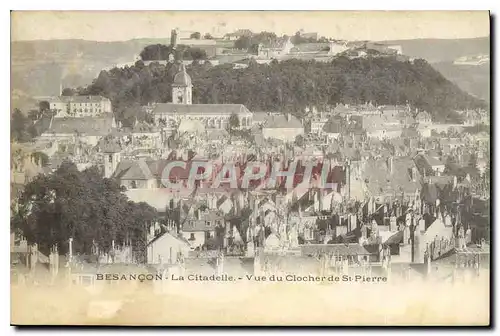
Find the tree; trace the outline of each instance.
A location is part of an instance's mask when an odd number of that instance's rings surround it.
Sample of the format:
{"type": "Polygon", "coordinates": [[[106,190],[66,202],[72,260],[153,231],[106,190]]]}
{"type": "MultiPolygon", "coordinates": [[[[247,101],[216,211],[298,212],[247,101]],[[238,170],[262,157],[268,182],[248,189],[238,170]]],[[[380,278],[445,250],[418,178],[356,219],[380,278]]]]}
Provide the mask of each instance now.
{"type": "Polygon", "coordinates": [[[49,161],[49,157],[45,153],[41,152],[34,152],[32,155],[32,157],[37,165],[44,167],[47,166],[47,165],[49,161]]]}
{"type": "Polygon", "coordinates": [[[74,89],[70,88],[64,88],[62,91],[61,95],[64,96],[74,96],[76,93],[74,89]]]}
{"type": "Polygon", "coordinates": [[[291,42],[296,45],[296,44],[300,44],[301,42],[301,32],[299,31],[298,30],[292,38],[291,37],[291,42]]]}
{"type": "Polygon", "coordinates": [[[201,36],[200,32],[195,32],[191,34],[190,37],[191,39],[195,39],[199,40],[201,37],[201,36]]]}
{"type": "Polygon", "coordinates": [[[252,38],[249,36],[242,36],[236,40],[234,44],[234,46],[236,49],[247,50],[252,46],[252,38]]]}
{"type": "Polygon", "coordinates": [[[232,113],[229,119],[229,131],[231,132],[239,128],[240,126],[240,124],[238,116],[234,113],[232,113]]]}
{"type": "Polygon", "coordinates": [[[210,33],[206,33],[204,36],[204,39],[210,40],[213,39],[212,35],[210,33]]]}
{"type": "Polygon", "coordinates": [[[56,243],[61,253],[68,253],[68,238],[73,238],[74,253],[90,253],[94,243],[98,245],[101,251],[109,251],[113,240],[117,246],[126,243],[131,243],[135,253],[143,253],[148,226],[156,219],[157,214],[155,210],[145,203],[136,203],[129,201],[122,192],[122,188],[113,180],[102,178],[98,169],[94,166],[80,173],[73,163],[65,162],[51,175],[40,175],[26,186],[19,199],[18,210],[11,219],[12,229],[19,230],[30,244],[37,243],[41,252],[46,252],[56,243]]]}
{"type": "MultiPolygon", "coordinates": [[[[327,63],[292,59],[279,62],[273,62],[272,66],[258,64],[255,59],[251,58],[246,69],[233,69],[233,64],[224,64],[212,67],[207,64],[187,67],[193,81],[193,103],[200,104],[235,103],[243,104],[252,111],[289,111],[298,117],[303,117],[306,106],[334,106],[338,103],[347,104],[363,104],[368,100],[377,105],[399,105],[408,103],[415,108],[428,111],[435,121],[453,121],[456,116],[456,110],[486,106],[485,102],[469,95],[447,80],[426,62],[405,62],[392,58],[383,58],[351,59],[340,56],[327,63]]],[[[101,95],[110,99],[117,114],[117,121],[123,121],[120,112],[133,103],[143,105],[152,102],[171,102],[171,85],[178,68],[176,64],[165,64],[152,63],[145,67],[137,66],[103,71],[93,83],[77,93],[101,95]]],[[[196,48],[179,45],[176,51],[179,59],[205,59],[205,53],[196,48]]],[[[249,43],[270,41],[274,38],[274,34],[263,32],[250,38],[249,43]]],[[[158,48],[154,45],[144,48],[142,57],[156,57],[158,48]]],[[[168,57],[169,45],[159,48],[162,57],[168,57]]]]}
{"type": "Polygon", "coordinates": [[[205,60],[207,57],[206,51],[202,49],[198,48],[188,48],[190,49],[186,49],[184,53],[184,59],[189,60],[205,60]]]}
{"type": "Polygon", "coordinates": [[[24,142],[30,139],[27,129],[30,123],[28,118],[18,109],[15,109],[11,117],[11,140],[19,142],[24,142]]]}
{"type": "Polygon", "coordinates": [[[42,114],[43,114],[50,110],[50,103],[46,101],[40,101],[39,104],[39,109],[42,114]]]}
{"type": "Polygon", "coordinates": [[[471,153],[469,158],[468,167],[475,169],[477,169],[477,155],[475,153],[471,153]]]}
{"type": "Polygon", "coordinates": [[[299,147],[303,147],[305,143],[305,139],[304,139],[303,135],[300,135],[300,134],[296,136],[295,141],[295,145],[299,147]]]}
{"type": "Polygon", "coordinates": [[[42,115],[41,111],[38,109],[33,109],[28,112],[28,117],[31,121],[35,122],[35,121],[40,119],[42,115]]]}

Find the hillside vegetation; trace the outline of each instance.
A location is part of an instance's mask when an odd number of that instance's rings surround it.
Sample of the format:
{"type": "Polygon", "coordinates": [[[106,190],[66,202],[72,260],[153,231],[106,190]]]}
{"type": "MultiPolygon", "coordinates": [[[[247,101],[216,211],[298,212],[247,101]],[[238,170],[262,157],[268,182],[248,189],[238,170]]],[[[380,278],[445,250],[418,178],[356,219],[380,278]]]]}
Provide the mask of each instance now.
{"type": "MultiPolygon", "coordinates": [[[[247,69],[233,69],[231,64],[212,67],[209,63],[201,65],[196,63],[186,69],[193,79],[193,103],[238,103],[246,105],[251,111],[288,111],[300,116],[306,107],[314,105],[322,107],[339,103],[348,104],[358,104],[369,102],[380,105],[401,104],[409,103],[414,106],[429,111],[436,121],[456,121],[455,110],[468,108],[487,107],[485,102],[465,93],[445,78],[425,61],[403,62],[390,58],[349,59],[344,57],[340,57],[329,63],[310,61],[291,60],[269,65],[259,65],[251,61],[247,69]]],[[[171,64],[165,66],[155,63],[146,66],[140,61],[132,67],[102,71],[93,84],[81,90],[79,94],[100,94],[111,99],[119,120],[126,124],[132,122],[136,117],[144,118],[138,114],[138,106],[153,102],[171,102],[171,84],[178,67],[171,64]]]]}

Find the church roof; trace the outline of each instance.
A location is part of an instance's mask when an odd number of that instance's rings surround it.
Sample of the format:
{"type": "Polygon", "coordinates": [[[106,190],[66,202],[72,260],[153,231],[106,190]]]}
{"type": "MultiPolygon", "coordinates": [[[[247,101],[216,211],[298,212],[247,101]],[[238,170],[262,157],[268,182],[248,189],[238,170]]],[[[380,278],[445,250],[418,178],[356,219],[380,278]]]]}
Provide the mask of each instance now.
{"type": "Polygon", "coordinates": [[[185,104],[180,104],[164,103],[162,104],[157,104],[153,111],[153,114],[204,114],[211,115],[218,114],[222,115],[246,113],[251,113],[244,105],[240,104],[195,104],[191,105],[185,104]]]}
{"type": "Polygon", "coordinates": [[[187,73],[184,64],[181,64],[180,71],[175,75],[173,83],[173,86],[192,86],[192,83],[191,78],[187,73]]]}

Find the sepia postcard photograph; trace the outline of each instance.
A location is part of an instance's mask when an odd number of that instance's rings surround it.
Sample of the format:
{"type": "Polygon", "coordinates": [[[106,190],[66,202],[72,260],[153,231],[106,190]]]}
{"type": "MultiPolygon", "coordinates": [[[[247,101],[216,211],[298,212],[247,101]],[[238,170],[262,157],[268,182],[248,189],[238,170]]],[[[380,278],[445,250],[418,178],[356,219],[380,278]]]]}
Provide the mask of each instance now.
{"type": "Polygon", "coordinates": [[[490,11],[27,11],[10,12],[10,324],[16,326],[376,326],[490,326],[491,165],[490,138],[490,11]]]}

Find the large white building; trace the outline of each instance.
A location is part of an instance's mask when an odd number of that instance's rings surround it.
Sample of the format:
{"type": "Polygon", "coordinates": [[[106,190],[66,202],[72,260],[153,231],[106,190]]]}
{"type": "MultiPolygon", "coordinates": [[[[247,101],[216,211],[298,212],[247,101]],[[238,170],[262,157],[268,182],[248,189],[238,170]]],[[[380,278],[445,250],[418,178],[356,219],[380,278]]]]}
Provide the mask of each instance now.
{"type": "Polygon", "coordinates": [[[55,97],[49,100],[50,109],[56,112],[55,118],[76,117],[95,117],[103,114],[112,113],[111,101],[107,98],[100,96],[58,96],[60,97],[55,97]]]}

